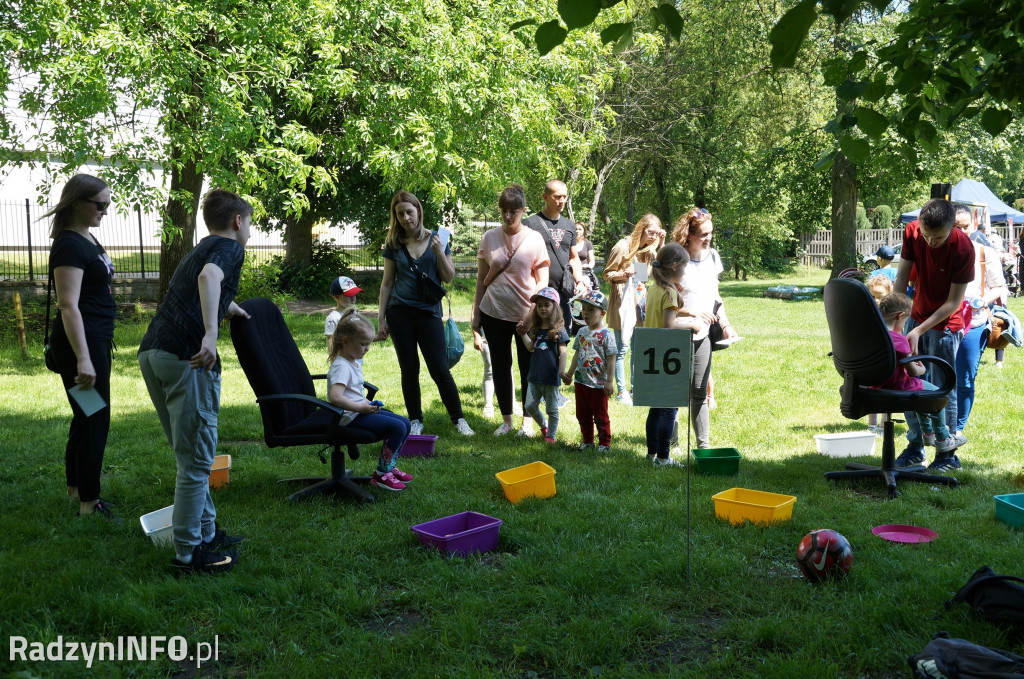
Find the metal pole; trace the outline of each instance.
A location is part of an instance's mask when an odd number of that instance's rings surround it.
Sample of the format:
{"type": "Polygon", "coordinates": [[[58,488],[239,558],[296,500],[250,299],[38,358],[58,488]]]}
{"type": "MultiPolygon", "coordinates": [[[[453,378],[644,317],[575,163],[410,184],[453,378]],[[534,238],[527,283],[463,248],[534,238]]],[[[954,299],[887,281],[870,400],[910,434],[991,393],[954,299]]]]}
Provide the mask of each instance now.
{"type": "Polygon", "coordinates": [[[141,206],[137,204],[136,207],[136,211],[138,220],[140,244],[140,263],[141,277],[145,279],[145,267],[143,237],[143,228],[142,221],[141,206]]]}
{"type": "Polygon", "coordinates": [[[25,198],[27,234],[28,238],[28,268],[29,280],[34,280],[34,276],[32,252],[31,222],[30,199],[25,198]]]}

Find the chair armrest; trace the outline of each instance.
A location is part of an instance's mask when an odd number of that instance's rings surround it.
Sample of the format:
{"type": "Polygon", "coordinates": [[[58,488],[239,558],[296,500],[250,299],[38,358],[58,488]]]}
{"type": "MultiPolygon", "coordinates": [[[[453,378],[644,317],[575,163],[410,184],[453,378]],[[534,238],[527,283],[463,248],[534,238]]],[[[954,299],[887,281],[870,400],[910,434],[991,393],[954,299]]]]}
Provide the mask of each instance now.
{"type": "Polygon", "coordinates": [[[345,414],[344,410],[325,401],[303,394],[275,394],[257,397],[257,404],[262,403],[278,401],[293,401],[309,403],[323,409],[334,412],[339,418],[345,414]]]}
{"type": "Polygon", "coordinates": [[[366,395],[367,399],[372,401],[379,390],[378,387],[370,383],[364,381],[363,385],[366,390],[366,395]]]}
{"type": "Polygon", "coordinates": [[[328,375],[326,374],[313,374],[312,376],[311,374],[311,379],[316,380],[325,379],[323,380],[327,379],[328,375]]]}
{"type": "Polygon", "coordinates": [[[956,378],[954,368],[945,359],[932,355],[922,355],[920,356],[912,356],[901,359],[897,362],[901,365],[915,361],[920,361],[923,363],[933,363],[941,370],[943,378],[940,384],[936,384],[937,391],[943,394],[948,394],[956,386],[956,378]]]}

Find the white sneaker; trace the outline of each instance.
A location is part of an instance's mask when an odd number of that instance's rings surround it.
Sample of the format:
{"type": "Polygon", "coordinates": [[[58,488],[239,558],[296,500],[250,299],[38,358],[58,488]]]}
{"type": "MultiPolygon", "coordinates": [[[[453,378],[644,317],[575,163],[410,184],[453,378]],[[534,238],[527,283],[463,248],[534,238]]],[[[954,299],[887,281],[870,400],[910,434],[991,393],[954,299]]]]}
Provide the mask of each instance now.
{"type": "Polygon", "coordinates": [[[482,416],[485,418],[492,418],[495,412],[493,406],[488,406],[482,409],[482,416]]]}
{"type": "Polygon", "coordinates": [[[468,424],[468,423],[464,418],[460,418],[456,423],[456,428],[459,433],[464,436],[473,436],[475,433],[468,424]]]}
{"type": "Polygon", "coordinates": [[[424,426],[422,420],[411,420],[410,435],[421,435],[423,431],[424,426]]]}
{"type": "Polygon", "coordinates": [[[659,466],[685,467],[684,464],[670,457],[665,459],[657,458],[655,460],[655,464],[659,466]]]}
{"type": "Polygon", "coordinates": [[[1003,368],[1003,362],[1001,361],[996,361],[995,364],[994,364],[996,368],[1003,368]]]}
{"type": "Polygon", "coordinates": [[[532,438],[534,433],[533,427],[523,424],[520,429],[515,434],[520,437],[532,438]]]}
{"type": "Polygon", "coordinates": [[[621,403],[628,406],[632,406],[633,404],[632,398],[628,392],[622,391],[624,392],[619,392],[616,398],[621,403]]]}
{"type": "Polygon", "coordinates": [[[509,425],[503,422],[494,432],[494,436],[503,436],[509,434],[513,432],[513,428],[509,425]]]}

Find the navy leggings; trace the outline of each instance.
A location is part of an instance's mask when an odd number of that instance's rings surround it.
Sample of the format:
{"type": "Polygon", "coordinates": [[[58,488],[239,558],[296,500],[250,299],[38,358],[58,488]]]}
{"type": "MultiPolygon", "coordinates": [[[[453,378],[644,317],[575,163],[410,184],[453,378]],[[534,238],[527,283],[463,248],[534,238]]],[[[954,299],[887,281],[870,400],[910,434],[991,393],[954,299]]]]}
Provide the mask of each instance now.
{"type": "Polygon", "coordinates": [[[389,472],[395,467],[397,458],[410,433],[410,423],[409,419],[387,410],[382,409],[376,413],[368,414],[359,414],[347,425],[346,429],[367,431],[375,436],[384,437],[380,456],[377,467],[377,471],[382,474],[389,472]]]}

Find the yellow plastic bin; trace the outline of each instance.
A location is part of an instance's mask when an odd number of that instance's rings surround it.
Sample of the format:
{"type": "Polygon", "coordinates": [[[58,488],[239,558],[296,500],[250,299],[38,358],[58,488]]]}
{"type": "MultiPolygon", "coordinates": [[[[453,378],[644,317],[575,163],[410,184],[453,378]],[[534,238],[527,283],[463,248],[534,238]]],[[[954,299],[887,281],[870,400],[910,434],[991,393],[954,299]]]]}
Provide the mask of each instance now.
{"type": "Polygon", "coordinates": [[[713,495],[716,517],[728,520],[731,524],[743,524],[746,520],[756,524],[765,524],[790,520],[797,497],[741,488],[733,488],[713,495]]]}
{"type": "Polygon", "coordinates": [[[554,477],[556,470],[542,461],[532,463],[500,472],[495,474],[500,483],[507,499],[515,504],[528,497],[548,498],[556,494],[555,481],[554,477]]]}
{"type": "Polygon", "coordinates": [[[210,489],[218,489],[229,483],[229,475],[232,462],[230,455],[217,455],[211,468],[211,473],[209,479],[209,485],[210,489]]]}

